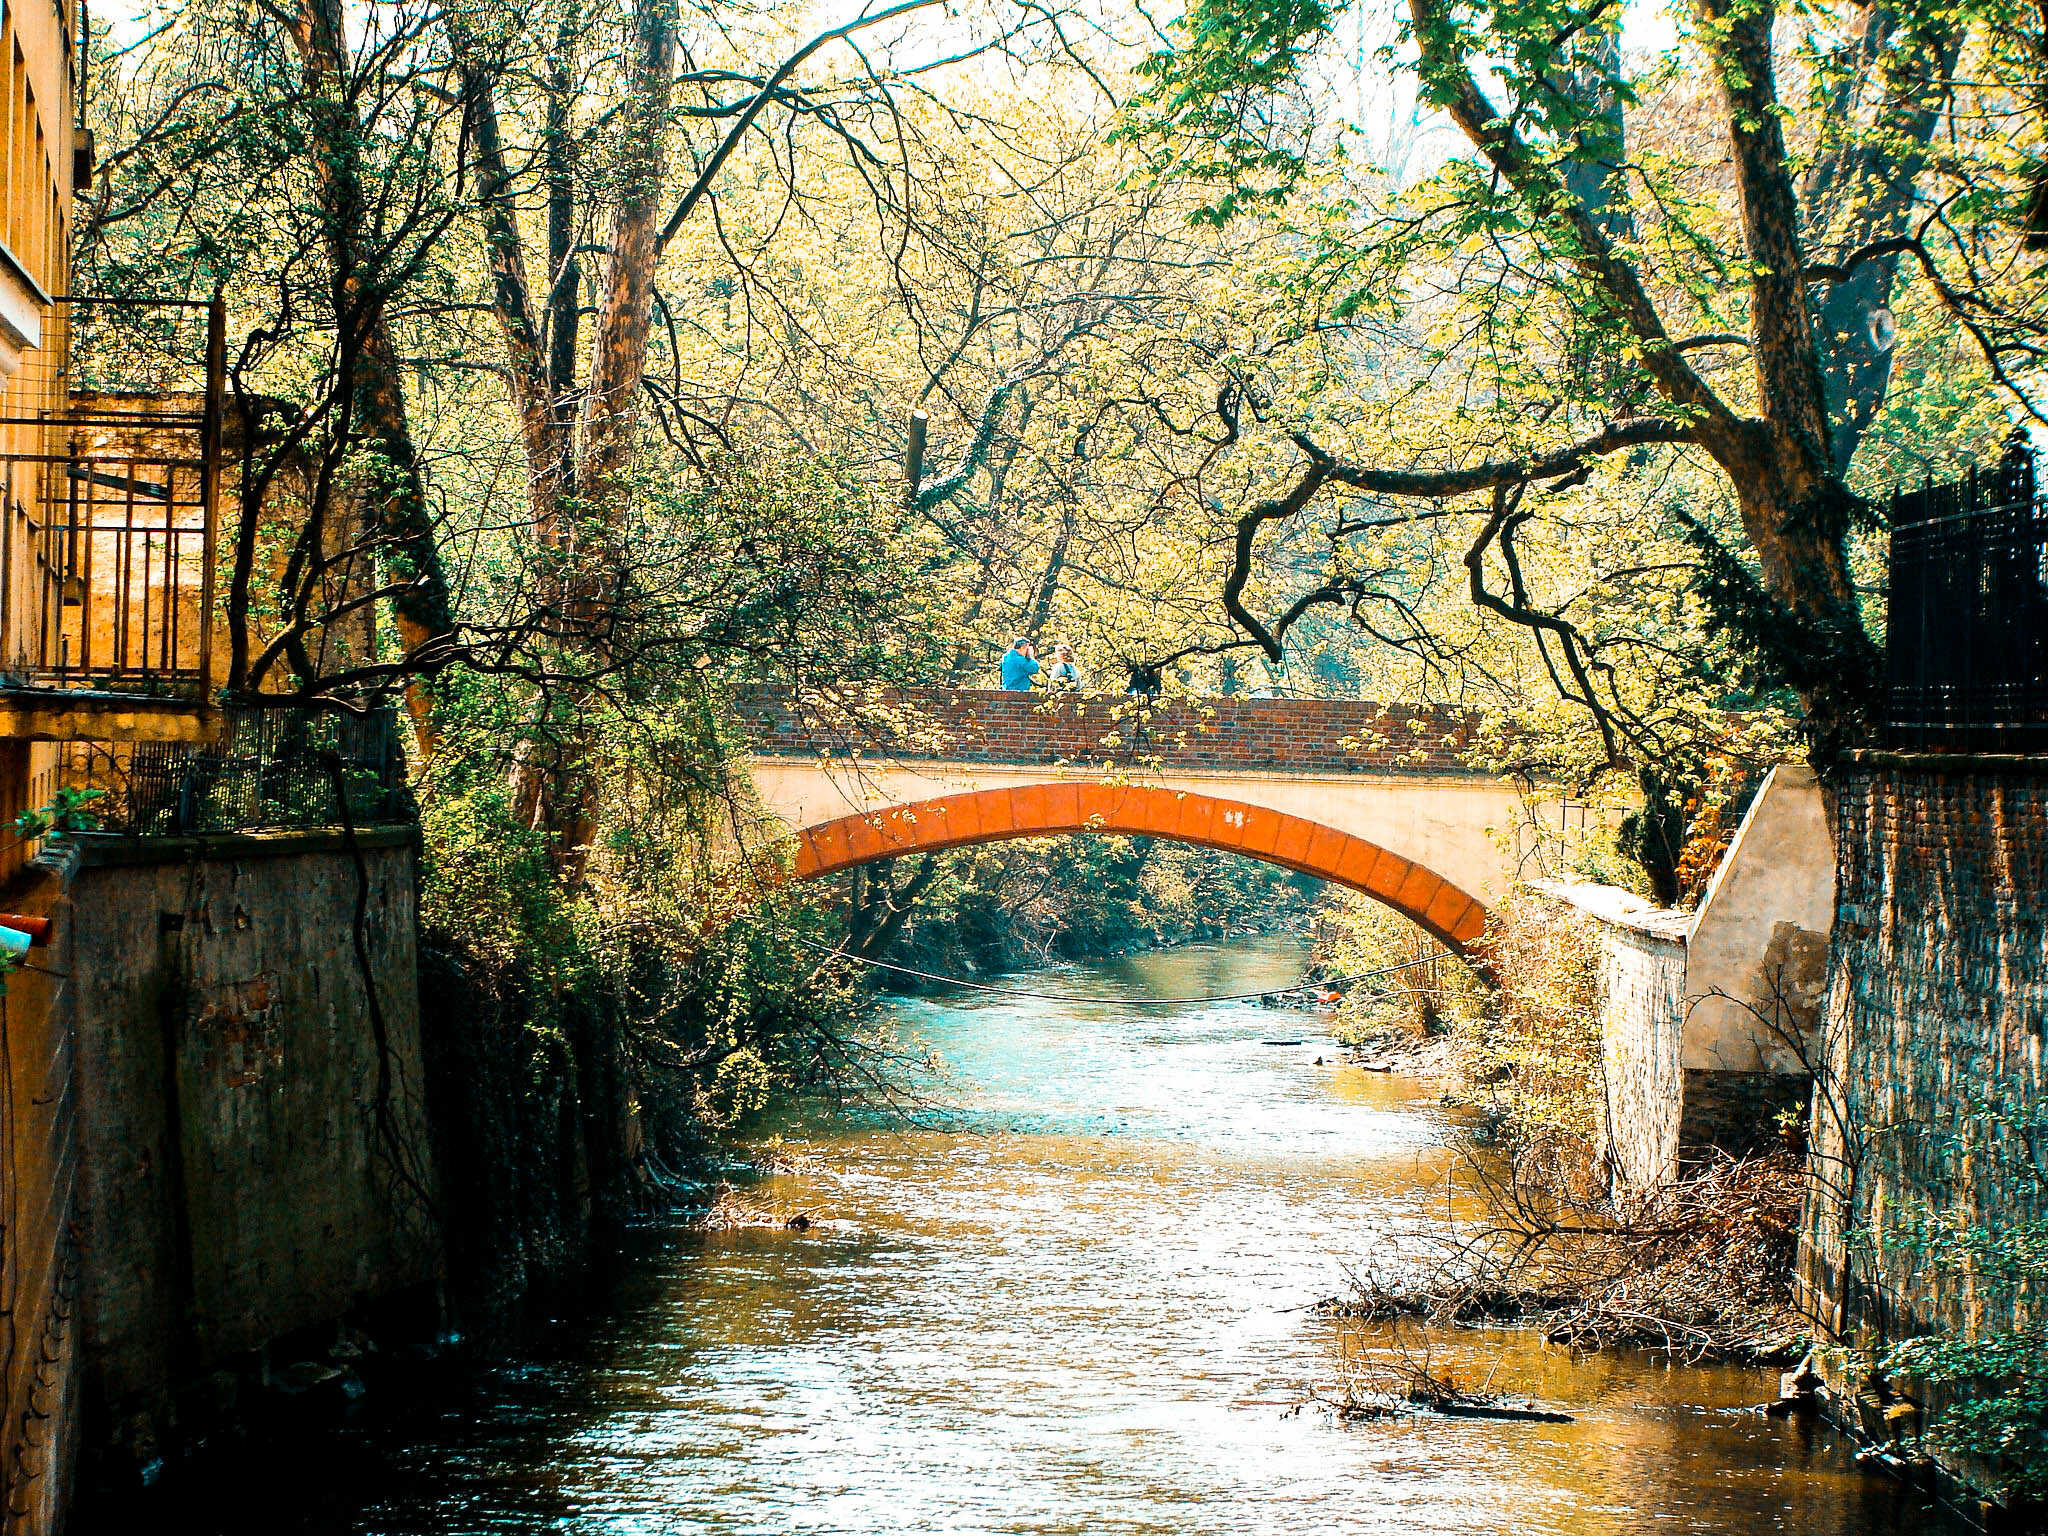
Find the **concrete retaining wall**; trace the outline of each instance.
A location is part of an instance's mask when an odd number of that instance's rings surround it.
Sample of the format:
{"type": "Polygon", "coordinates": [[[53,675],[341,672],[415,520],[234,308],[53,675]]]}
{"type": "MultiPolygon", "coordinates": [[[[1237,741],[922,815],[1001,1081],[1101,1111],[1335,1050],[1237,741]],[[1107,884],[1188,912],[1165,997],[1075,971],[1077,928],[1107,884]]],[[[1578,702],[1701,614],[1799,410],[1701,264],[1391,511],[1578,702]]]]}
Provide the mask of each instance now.
{"type": "Polygon", "coordinates": [[[261,1376],[272,1340],[329,1325],[372,1301],[433,1286],[440,1262],[421,1196],[430,1180],[421,1093],[414,848],[410,833],[363,833],[362,939],[387,1049],[380,1053],[357,941],[356,862],[334,833],[185,839],[82,838],[70,892],[81,1190],[85,1379],[113,1465],[146,1461],[178,1442],[195,1391],[216,1411],[239,1377],[261,1376]]]}
{"type": "Polygon", "coordinates": [[[1684,1087],[1681,1061],[1686,1011],[1687,955],[1684,930],[1690,915],[1659,912],[1652,908],[1633,913],[1604,902],[1592,912],[1602,924],[1601,999],[1605,1154],[1619,1181],[1630,1188],[1651,1189],[1670,1180],[1679,1164],[1684,1087]]]}
{"type": "Polygon", "coordinates": [[[1717,1074],[1724,1082],[1762,1075],[1805,1075],[1806,1042],[1813,1036],[1825,987],[1828,938],[1834,918],[1835,861],[1825,802],[1812,770],[1804,765],[1781,765],[1761,785],[1702,899],[1688,934],[1688,997],[1684,1065],[1689,1072],[1717,1074]]]}
{"type": "Polygon", "coordinates": [[[1783,1119],[1803,1116],[1812,1086],[1807,1066],[1816,1030],[1834,902],[1834,862],[1823,800],[1811,769],[1787,766],[1776,769],[1757,793],[1697,912],[1661,911],[1627,892],[1607,887],[1549,883],[1537,887],[1601,924],[1602,932],[1602,1014],[1606,1152],[1618,1185],[1643,1191],[1673,1181],[1689,1161],[1716,1150],[1742,1156],[1780,1144],[1783,1119]]]}

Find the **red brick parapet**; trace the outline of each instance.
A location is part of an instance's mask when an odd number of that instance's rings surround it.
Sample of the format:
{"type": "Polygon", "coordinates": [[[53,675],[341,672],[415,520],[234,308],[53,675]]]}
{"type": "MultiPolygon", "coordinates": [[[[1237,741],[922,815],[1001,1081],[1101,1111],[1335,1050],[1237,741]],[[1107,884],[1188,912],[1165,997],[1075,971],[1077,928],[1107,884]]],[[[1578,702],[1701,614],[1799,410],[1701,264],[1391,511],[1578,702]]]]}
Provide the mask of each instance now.
{"type": "Polygon", "coordinates": [[[1481,718],[1476,713],[1370,701],[1260,698],[1169,699],[1150,706],[1126,696],[1029,693],[941,688],[853,688],[832,696],[750,686],[735,694],[734,705],[758,752],[773,756],[893,758],[1012,764],[1093,764],[1219,771],[1281,770],[1303,773],[1473,773],[1481,718]]]}

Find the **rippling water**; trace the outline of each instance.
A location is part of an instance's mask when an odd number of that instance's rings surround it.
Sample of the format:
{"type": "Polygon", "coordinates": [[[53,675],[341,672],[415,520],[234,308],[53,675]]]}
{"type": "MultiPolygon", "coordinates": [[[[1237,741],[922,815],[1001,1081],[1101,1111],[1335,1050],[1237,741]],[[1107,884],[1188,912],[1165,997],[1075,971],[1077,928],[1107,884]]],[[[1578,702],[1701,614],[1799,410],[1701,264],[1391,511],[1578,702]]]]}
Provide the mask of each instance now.
{"type": "MultiPolygon", "coordinates": [[[[814,1225],[674,1235],[640,1262],[607,1315],[542,1358],[488,1372],[459,1396],[364,1433],[346,1475],[321,1488],[305,1520],[268,1518],[266,1529],[368,1532],[816,1533],[1924,1532],[1950,1529],[1827,1435],[1752,1412],[1776,1385],[1767,1371],[1667,1368],[1635,1355],[1576,1360],[1515,1333],[1462,1333],[1431,1341],[1437,1368],[1528,1394],[1576,1416],[1560,1425],[1428,1419],[1342,1425],[1304,1400],[1337,1377],[1347,1352],[1386,1344],[1305,1309],[1356,1269],[1393,1267],[1439,1209],[1458,1125],[1417,1082],[1341,1068],[1313,1020],[1239,1004],[1175,1008],[985,999],[901,1004],[904,1016],[950,1063],[946,1123],[916,1130],[819,1115],[784,1128],[804,1167],[749,1191],[757,1201],[814,1225]]],[[[1292,981],[1302,956],[1284,943],[1181,950],[1019,980],[1085,994],[1172,996],[1240,991],[1292,981]]]]}

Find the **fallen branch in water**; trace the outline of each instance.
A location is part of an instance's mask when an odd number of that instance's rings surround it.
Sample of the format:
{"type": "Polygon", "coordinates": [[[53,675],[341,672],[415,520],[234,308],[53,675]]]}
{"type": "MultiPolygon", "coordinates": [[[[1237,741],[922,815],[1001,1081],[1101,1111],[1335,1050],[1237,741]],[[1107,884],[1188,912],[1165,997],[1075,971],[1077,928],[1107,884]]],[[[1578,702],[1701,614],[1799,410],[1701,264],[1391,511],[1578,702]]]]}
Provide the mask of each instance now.
{"type": "Polygon", "coordinates": [[[803,1212],[787,1214],[752,1205],[742,1200],[730,1186],[720,1185],[709,1204],[701,1213],[691,1218],[690,1226],[707,1231],[732,1231],[750,1229],[808,1230],[815,1224],[813,1218],[803,1212]]]}
{"type": "Polygon", "coordinates": [[[1629,1211],[1528,1173],[1548,1166],[1543,1159],[1518,1157],[1506,1173],[1476,1164],[1471,1171],[1485,1215],[1477,1221],[1446,1226],[1433,1259],[1392,1282],[1372,1275],[1353,1277],[1354,1293],[1317,1303],[1317,1312],[1363,1321],[1411,1318],[1439,1326],[1519,1324],[1540,1328],[1549,1341],[1578,1349],[1648,1347],[1685,1360],[1730,1359],[1783,1365],[1803,1354],[1805,1327],[1790,1305],[1789,1280],[1800,1200],[1800,1167],[1794,1154],[1716,1161],[1629,1211]]]}
{"type": "Polygon", "coordinates": [[[1310,1398],[1344,1422],[1358,1422],[1427,1412],[1452,1417],[1533,1423],[1573,1423],[1573,1415],[1539,1406],[1532,1398],[1515,1401],[1487,1389],[1486,1385],[1466,1386],[1447,1371],[1437,1369],[1426,1335],[1418,1344],[1406,1344],[1397,1339],[1391,1352],[1351,1358],[1335,1393],[1314,1392],[1310,1398]]]}
{"type": "Polygon", "coordinates": [[[1453,1401],[1429,1405],[1432,1411],[1449,1416],[1499,1420],[1550,1423],[1574,1423],[1574,1417],[1566,1413],[1535,1408],[1533,1404],[1523,1407],[1486,1402],[1453,1401]]]}
{"type": "Polygon", "coordinates": [[[1539,1287],[1494,1287],[1448,1284],[1419,1284],[1403,1289],[1391,1289],[1368,1277],[1354,1282],[1356,1288],[1351,1296],[1331,1296],[1314,1303],[1307,1309],[1322,1315],[1358,1321],[1413,1319],[1441,1325],[1474,1326],[1548,1321],[1578,1301],[1573,1292],[1539,1287]]]}

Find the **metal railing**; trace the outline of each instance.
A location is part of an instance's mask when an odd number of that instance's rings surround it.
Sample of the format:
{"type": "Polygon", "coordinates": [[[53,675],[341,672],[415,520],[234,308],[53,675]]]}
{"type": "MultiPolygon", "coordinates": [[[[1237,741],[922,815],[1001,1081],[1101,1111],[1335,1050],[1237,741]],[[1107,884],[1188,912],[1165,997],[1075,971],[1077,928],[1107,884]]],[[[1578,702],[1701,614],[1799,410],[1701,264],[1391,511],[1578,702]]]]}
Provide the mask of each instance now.
{"type": "Polygon", "coordinates": [[[7,451],[0,453],[0,567],[7,589],[0,605],[0,665],[30,684],[204,697],[211,679],[215,560],[225,382],[224,312],[218,302],[74,297],[62,301],[61,329],[89,350],[44,396],[50,403],[33,416],[0,416],[7,451]],[[95,323],[100,315],[123,315],[123,327],[95,323]],[[81,380],[95,388],[72,394],[81,380]]]}
{"type": "Polygon", "coordinates": [[[1890,509],[1891,565],[1886,646],[1887,682],[1884,729],[1887,744],[1904,749],[2031,752],[2048,750],[2048,505],[2038,488],[2034,455],[2023,435],[2015,433],[1994,469],[1893,495],[1890,509]]]}
{"type": "Polygon", "coordinates": [[[71,743],[74,760],[64,777],[75,787],[100,790],[86,809],[99,830],[140,835],[171,835],[333,827],[346,821],[358,827],[404,824],[415,819],[394,717],[388,708],[358,716],[330,711],[252,708],[225,712],[220,738],[207,744],[148,742],[117,745],[71,743]]]}

